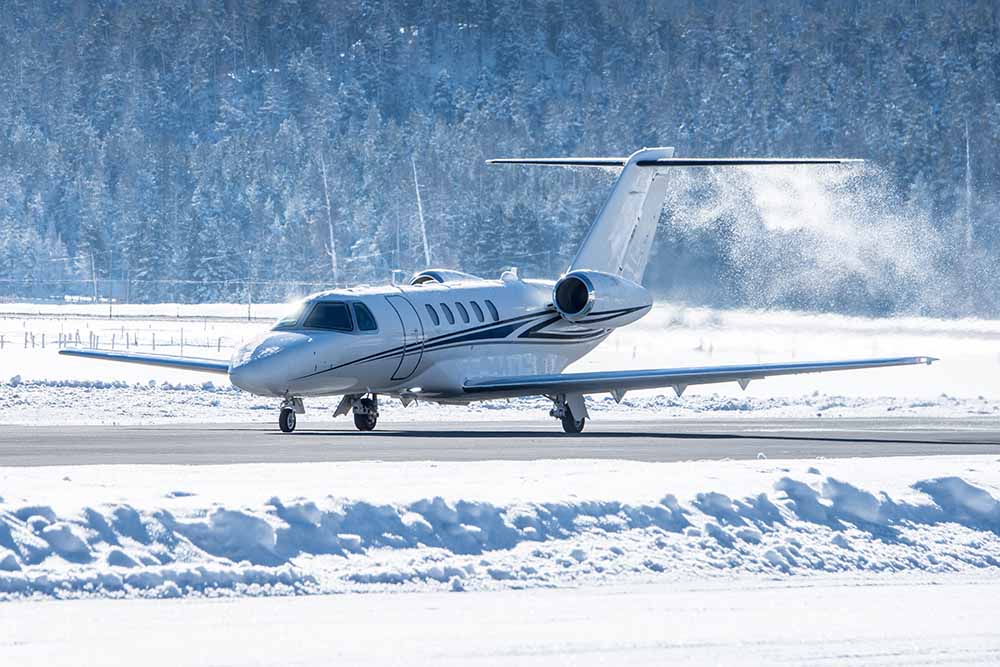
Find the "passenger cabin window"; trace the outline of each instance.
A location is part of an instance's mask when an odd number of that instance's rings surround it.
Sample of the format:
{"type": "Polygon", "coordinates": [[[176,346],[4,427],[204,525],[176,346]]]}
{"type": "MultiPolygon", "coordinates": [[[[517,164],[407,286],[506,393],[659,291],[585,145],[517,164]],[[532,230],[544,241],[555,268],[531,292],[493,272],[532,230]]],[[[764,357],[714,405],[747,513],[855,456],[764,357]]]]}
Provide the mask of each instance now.
{"type": "Polygon", "coordinates": [[[300,320],[306,304],[304,302],[295,303],[294,309],[289,312],[278,319],[273,328],[285,328],[294,327],[300,320]]]}
{"type": "Polygon", "coordinates": [[[488,309],[494,321],[499,321],[500,317],[497,309],[491,300],[485,300],[488,309]]]}
{"type": "Polygon", "coordinates": [[[451,326],[455,323],[455,319],[453,314],[449,307],[446,304],[442,303],[440,304],[442,311],[443,311],[448,322],[451,326]]]}
{"type": "Polygon", "coordinates": [[[431,304],[425,304],[425,306],[432,322],[436,326],[440,324],[440,319],[436,311],[431,304]]]}
{"type": "Polygon", "coordinates": [[[478,321],[481,323],[485,321],[484,314],[479,304],[475,301],[470,301],[471,305],[478,321]]]}
{"type": "Polygon", "coordinates": [[[303,326],[307,328],[343,331],[353,331],[353,326],[347,304],[340,302],[318,302],[304,322],[303,326]]]}
{"type": "Polygon", "coordinates": [[[355,317],[359,330],[364,331],[372,331],[377,330],[377,323],[369,308],[362,303],[353,303],[355,317]]]}
{"type": "Polygon", "coordinates": [[[456,302],[455,305],[457,308],[462,319],[463,323],[469,323],[470,321],[469,315],[467,310],[463,304],[459,302],[456,302]]]}

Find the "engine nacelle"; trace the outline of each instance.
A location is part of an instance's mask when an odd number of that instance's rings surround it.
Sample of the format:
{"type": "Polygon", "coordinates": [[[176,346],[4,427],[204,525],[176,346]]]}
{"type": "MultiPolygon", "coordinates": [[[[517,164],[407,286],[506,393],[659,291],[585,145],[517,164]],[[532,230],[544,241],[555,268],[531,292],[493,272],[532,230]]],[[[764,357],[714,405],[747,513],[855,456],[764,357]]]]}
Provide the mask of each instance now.
{"type": "Polygon", "coordinates": [[[577,270],[566,274],[557,281],[553,289],[553,303],[560,316],[570,322],[582,324],[599,324],[599,328],[615,328],[634,322],[647,313],[652,305],[652,296],[643,286],[622,277],[597,271],[577,270]]]}

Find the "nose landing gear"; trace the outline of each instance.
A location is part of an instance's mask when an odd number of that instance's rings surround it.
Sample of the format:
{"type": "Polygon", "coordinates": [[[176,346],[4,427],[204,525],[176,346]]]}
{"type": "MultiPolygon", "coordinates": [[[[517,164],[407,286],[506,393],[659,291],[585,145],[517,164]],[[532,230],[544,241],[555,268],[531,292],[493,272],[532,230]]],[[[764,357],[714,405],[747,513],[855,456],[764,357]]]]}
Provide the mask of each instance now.
{"type": "Polygon", "coordinates": [[[280,411],[278,423],[281,431],[285,433],[289,433],[295,430],[297,420],[295,415],[304,413],[305,411],[303,402],[301,398],[288,398],[283,401],[280,411]]]}

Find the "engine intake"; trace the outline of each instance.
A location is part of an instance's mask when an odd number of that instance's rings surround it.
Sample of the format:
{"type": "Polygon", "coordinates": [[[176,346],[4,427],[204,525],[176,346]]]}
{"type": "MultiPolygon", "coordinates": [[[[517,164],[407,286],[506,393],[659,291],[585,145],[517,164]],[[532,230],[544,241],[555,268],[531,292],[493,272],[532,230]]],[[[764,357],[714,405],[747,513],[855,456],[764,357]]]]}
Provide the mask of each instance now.
{"type": "Polygon", "coordinates": [[[574,321],[585,316],[593,308],[593,286],[585,276],[570,274],[561,279],[555,287],[553,301],[559,313],[565,318],[574,321]]]}
{"type": "Polygon", "coordinates": [[[648,312],[652,304],[652,297],[645,288],[634,282],[621,277],[601,272],[581,270],[568,273],[558,280],[553,289],[553,305],[562,318],[570,322],[583,324],[600,322],[602,328],[612,328],[633,322],[648,312]]]}

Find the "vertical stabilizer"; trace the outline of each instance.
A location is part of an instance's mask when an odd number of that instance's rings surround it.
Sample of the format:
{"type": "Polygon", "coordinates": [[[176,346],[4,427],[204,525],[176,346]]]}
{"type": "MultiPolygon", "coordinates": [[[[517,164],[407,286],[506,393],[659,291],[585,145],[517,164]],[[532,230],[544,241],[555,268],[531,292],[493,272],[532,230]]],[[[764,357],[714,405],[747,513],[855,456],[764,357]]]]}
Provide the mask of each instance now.
{"type": "Polygon", "coordinates": [[[648,262],[654,236],[666,193],[667,175],[660,170],[639,165],[638,163],[673,157],[674,149],[669,147],[641,149],[628,158],[599,214],[591,227],[569,270],[589,269],[614,274],[640,284],[648,262]]]}
{"type": "Polygon", "coordinates": [[[600,212],[589,231],[568,270],[592,270],[619,276],[640,284],[649,259],[659,217],[666,195],[669,168],[714,167],[747,167],[789,165],[824,165],[858,163],[864,160],[840,158],[673,158],[674,148],[659,147],[640,150],[627,157],[507,158],[487,160],[489,164],[539,165],[545,166],[618,168],[622,170],[600,212]]]}

